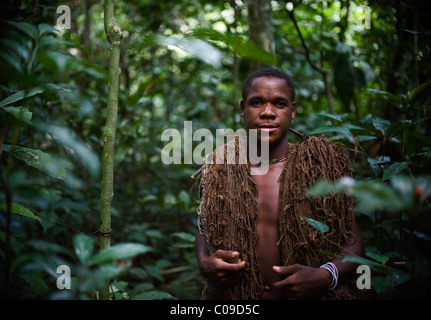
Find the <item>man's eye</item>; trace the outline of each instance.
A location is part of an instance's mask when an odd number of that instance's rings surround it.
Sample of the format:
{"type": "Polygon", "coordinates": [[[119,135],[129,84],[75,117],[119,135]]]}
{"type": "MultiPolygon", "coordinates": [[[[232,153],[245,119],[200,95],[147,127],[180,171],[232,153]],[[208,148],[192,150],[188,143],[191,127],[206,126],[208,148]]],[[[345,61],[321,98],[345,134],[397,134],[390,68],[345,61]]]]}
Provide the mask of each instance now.
{"type": "Polygon", "coordinates": [[[280,108],[283,108],[287,106],[287,103],[283,101],[280,101],[276,103],[276,106],[280,108]]]}
{"type": "Polygon", "coordinates": [[[251,102],[251,105],[254,106],[258,106],[262,103],[258,100],[255,100],[251,102]]]}

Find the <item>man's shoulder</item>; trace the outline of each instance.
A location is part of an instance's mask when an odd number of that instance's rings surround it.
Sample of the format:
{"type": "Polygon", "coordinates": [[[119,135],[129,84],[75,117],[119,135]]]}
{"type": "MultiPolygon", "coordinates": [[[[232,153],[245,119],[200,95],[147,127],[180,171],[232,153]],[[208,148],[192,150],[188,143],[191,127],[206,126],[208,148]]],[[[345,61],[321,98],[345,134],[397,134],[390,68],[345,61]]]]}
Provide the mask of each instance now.
{"type": "Polygon", "coordinates": [[[300,141],[295,144],[297,148],[302,149],[313,152],[321,152],[328,149],[329,148],[338,153],[344,153],[342,147],[343,149],[343,144],[340,142],[335,142],[330,140],[324,135],[319,135],[317,136],[310,136],[306,139],[302,141],[300,141]]]}

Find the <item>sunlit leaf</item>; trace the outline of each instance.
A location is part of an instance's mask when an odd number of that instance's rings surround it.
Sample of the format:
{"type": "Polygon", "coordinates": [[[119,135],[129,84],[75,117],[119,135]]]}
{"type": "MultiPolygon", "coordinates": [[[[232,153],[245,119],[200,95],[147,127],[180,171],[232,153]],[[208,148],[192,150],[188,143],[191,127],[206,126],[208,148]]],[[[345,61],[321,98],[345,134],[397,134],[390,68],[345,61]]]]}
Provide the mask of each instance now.
{"type": "Polygon", "coordinates": [[[76,160],[80,162],[84,167],[88,169],[89,173],[94,177],[99,174],[100,166],[100,162],[98,157],[94,151],[90,148],[73,133],[69,128],[57,126],[58,125],[49,124],[37,121],[34,125],[40,130],[50,134],[60,145],[70,151],[73,155],[76,160]]]}
{"type": "Polygon", "coordinates": [[[272,65],[276,65],[278,61],[277,57],[266,51],[261,48],[251,41],[243,37],[239,36],[235,36],[227,34],[222,33],[215,30],[205,29],[196,29],[191,33],[195,37],[211,41],[218,41],[223,43],[231,48],[239,57],[253,60],[272,65]]]}
{"type": "Polygon", "coordinates": [[[201,60],[206,63],[217,67],[221,67],[222,54],[219,50],[204,40],[192,38],[177,38],[173,37],[159,36],[158,40],[160,43],[177,47],[181,49],[185,52],[201,60]]]}
{"type": "Polygon", "coordinates": [[[101,251],[89,259],[89,264],[100,264],[104,263],[118,259],[125,259],[134,257],[140,254],[144,254],[151,250],[151,248],[147,246],[142,244],[132,243],[123,243],[121,244],[117,244],[113,246],[107,248],[101,251]]]}
{"type": "Polygon", "coordinates": [[[310,196],[324,196],[336,192],[346,192],[356,199],[355,206],[358,210],[364,210],[369,211],[377,209],[399,209],[407,204],[403,202],[398,193],[389,185],[383,182],[377,181],[364,181],[360,180],[356,181],[353,178],[345,177],[335,182],[329,182],[324,180],[320,180],[313,185],[306,193],[310,196]]]}
{"type": "Polygon", "coordinates": [[[92,238],[87,235],[82,234],[78,234],[74,236],[73,241],[75,252],[78,258],[82,264],[86,265],[93,253],[94,249],[94,242],[92,238]]]}

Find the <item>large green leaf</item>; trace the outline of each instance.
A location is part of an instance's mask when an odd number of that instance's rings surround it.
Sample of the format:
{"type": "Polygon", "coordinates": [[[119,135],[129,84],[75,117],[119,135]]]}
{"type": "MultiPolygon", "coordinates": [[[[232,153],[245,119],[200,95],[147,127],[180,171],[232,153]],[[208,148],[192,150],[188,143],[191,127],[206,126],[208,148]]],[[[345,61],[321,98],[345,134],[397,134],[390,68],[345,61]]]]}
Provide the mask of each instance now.
{"type": "Polygon", "coordinates": [[[251,41],[244,38],[240,36],[236,36],[222,33],[214,30],[204,29],[196,29],[191,33],[195,37],[211,41],[221,42],[230,47],[239,57],[253,60],[272,65],[276,65],[278,61],[277,57],[265,51],[251,41]]]}
{"type": "Polygon", "coordinates": [[[100,162],[98,157],[96,153],[75,135],[75,133],[68,128],[42,122],[36,121],[35,125],[38,129],[42,131],[50,134],[61,146],[68,150],[71,150],[73,155],[75,159],[81,163],[88,171],[94,178],[99,174],[100,166],[100,162]]]}
{"type": "Polygon", "coordinates": [[[389,259],[390,258],[384,255],[380,255],[372,252],[367,252],[364,254],[370,258],[375,260],[379,262],[384,265],[389,259]]]}
{"type": "MultiPolygon", "coordinates": [[[[38,217],[34,215],[32,211],[17,203],[13,202],[11,204],[11,213],[13,213],[21,215],[29,218],[34,219],[40,222],[41,222],[41,219],[38,217]]],[[[0,210],[5,211],[7,211],[7,203],[5,202],[0,202],[0,210]]]]}
{"type": "Polygon", "coordinates": [[[71,163],[64,159],[54,157],[49,154],[42,151],[38,149],[34,149],[18,146],[4,145],[4,151],[8,152],[16,158],[23,161],[28,165],[36,168],[52,177],[57,178],[63,180],[66,178],[66,169],[71,167],[71,163]]]}
{"type": "Polygon", "coordinates": [[[341,122],[342,122],[344,118],[345,118],[349,115],[347,113],[341,114],[333,114],[322,111],[322,112],[315,113],[317,114],[315,115],[322,116],[341,122]]]}
{"type": "Polygon", "coordinates": [[[26,90],[20,90],[9,96],[0,102],[0,107],[3,107],[10,104],[21,100],[44,92],[46,88],[40,87],[36,87],[26,90]]]}
{"type": "Polygon", "coordinates": [[[383,180],[387,180],[392,178],[400,173],[404,170],[409,166],[410,162],[407,161],[405,162],[398,163],[398,162],[391,165],[386,168],[383,175],[383,180]]]}
{"type": "Polygon", "coordinates": [[[403,202],[398,193],[389,185],[380,181],[356,180],[346,177],[334,182],[329,182],[324,180],[320,180],[313,185],[306,193],[310,196],[324,196],[336,192],[346,192],[355,198],[356,198],[355,206],[358,210],[371,211],[377,209],[399,209],[407,205],[407,204],[403,202]]]}
{"type": "Polygon", "coordinates": [[[131,258],[140,254],[144,254],[151,250],[151,248],[147,246],[142,244],[132,243],[121,243],[123,244],[118,244],[107,248],[98,253],[89,259],[89,264],[101,264],[109,262],[118,259],[124,259],[131,258]]]}
{"type": "Polygon", "coordinates": [[[159,43],[160,43],[177,47],[181,49],[187,53],[201,60],[206,63],[217,67],[221,67],[222,54],[219,50],[204,40],[192,38],[181,38],[162,36],[157,37],[159,43]]]}
{"type": "Polygon", "coordinates": [[[2,109],[11,114],[17,119],[19,120],[30,124],[31,122],[32,116],[32,112],[31,112],[27,109],[23,107],[14,107],[8,106],[10,107],[1,107],[2,109]]]}
{"type": "Polygon", "coordinates": [[[343,126],[334,125],[330,125],[328,126],[322,126],[315,129],[311,132],[310,131],[310,135],[324,134],[329,133],[338,133],[342,134],[346,136],[352,136],[352,134],[350,131],[350,130],[343,126]]]}
{"type": "Polygon", "coordinates": [[[357,256],[345,256],[342,258],[342,262],[347,261],[356,263],[360,265],[366,265],[370,267],[371,269],[379,272],[388,273],[396,273],[400,271],[388,267],[382,264],[368,259],[363,257],[357,256]]]}
{"type": "Polygon", "coordinates": [[[82,264],[86,265],[90,259],[93,254],[94,248],[94,244],[93,240],[90,236],[82,234],[78,234],[74,237],[73,241],[75,252],[78,258],[82,264]]]}
{"type": "Polygon", "coordinates": [[[32,39],[35,40],[38,38],[39,32],[38,28],[34,25],[26,22],[7,21],[6,20],[7,24],[12,25],[16,28],[21,31],[32,39]]]}

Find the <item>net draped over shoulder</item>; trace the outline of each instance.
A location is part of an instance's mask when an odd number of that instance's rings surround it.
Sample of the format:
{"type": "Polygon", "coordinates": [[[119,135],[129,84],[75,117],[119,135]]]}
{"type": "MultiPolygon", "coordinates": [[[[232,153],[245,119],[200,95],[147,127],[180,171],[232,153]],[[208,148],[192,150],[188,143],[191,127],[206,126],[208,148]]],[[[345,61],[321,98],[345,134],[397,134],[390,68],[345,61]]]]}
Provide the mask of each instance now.
{"type": "MultiPolygon", "coordinates": [[[[280,185],[279,208],[279,238],[278,245],[284,265],[300,264],[312,267],[318,267],[332,259],[327,253],[338,253],[342,245],[355,239],[351,231],[353,200],[346,193],[336,193],[323,197],[307,197],[306,190],[320,179],[335,181],[345,176],[352,176],[352,171],[349,162],[340,145],[328,140],[323,136],[312,136],[304,141],[289,145],[286,163],[279,178],[280,185]],[[312,218],[329,226],[329,231],[323,234],[300,217],[312,218]]],[[[218,148],[211,154],[203,166],[199,184],[200,203],[198,209],[199,232],[204,232],[207,238],[207,247],[210,255],[219,249],[239,252],[241,259],[246,261],[246,266],[241,274],[241,279],[234,285],[227,287],[220,287],[205,279],[203,284],[202,299],[239,300],[257,300],[263,289],[255,250],[258,239],[256,229],[258,189],[251,173],[249,163],[240,161],[228,161],[228,150],[235,150],[234,154],[239,160],[239,139],[237,138],[218,148]],[[215,161],[221,152],[224,156],[224,162],[215,161]]],[[[333,290],[326,290],[319,299],[354,299],[358,290],[350,279],[340,279],[339,285],[333,290]]]]}

